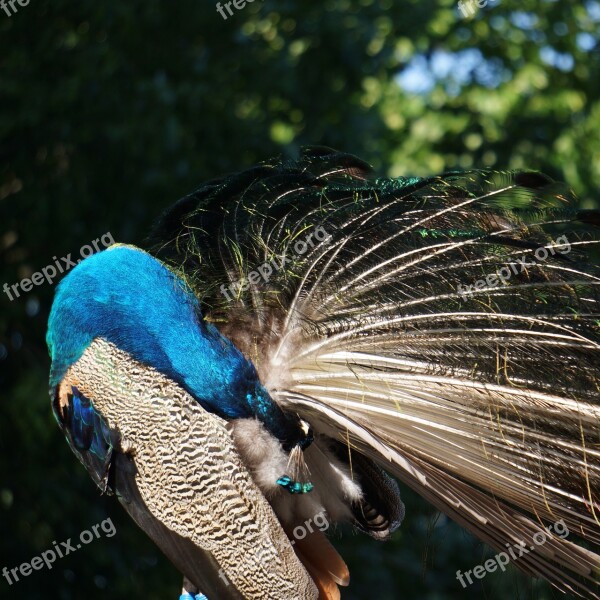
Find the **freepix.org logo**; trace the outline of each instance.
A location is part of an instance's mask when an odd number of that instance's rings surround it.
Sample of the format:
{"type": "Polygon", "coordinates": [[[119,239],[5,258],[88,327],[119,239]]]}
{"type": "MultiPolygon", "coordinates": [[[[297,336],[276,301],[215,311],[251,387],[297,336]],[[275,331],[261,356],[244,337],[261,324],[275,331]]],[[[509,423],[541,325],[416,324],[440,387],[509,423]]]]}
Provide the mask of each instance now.
{"type": "Polygon", "coordinates": [[[457,291],[463,301],[475,292],[496,288],[501,284],[506,285],[512,276],[524,272],[527,267],[531,267],[548,259],[549,255],[553,256],[558,252],[561,254],[568,254],[571,250],[571,246],[565,234],[555,240],[553,244],[548,247],[542,246],[536,249],[534,253],[535,261],[528,262],[528,256],[524,254],[509,266],[504,266],[494,273],[492,273],[470,285],[463,286],[462,284],[458,284],[457,291]]]}
{"type": "Polygon", "coordinates": [[[24,578],[29,576],[34,571],[43,569],[45,567],[49,569],[53,569],[53,563],[59,558],[63,558],[72,553],[82,548],[82,545],[86,545],[101,537],[100,529],[108,539],[116,534],[116,529],[110,517],[101,522],[92,526],[91,531],[85,530],[80,533],[79,540],[72,542],[72,537],[60,543],[60,547],[56,541],[52,542],[53,548],[43,551],[40,556],[33,557],[30,562],[25,562],[11,569],[3,566],[2,575],[11,586],[16,582],[20,582],[20,577],[24,578]]]}
{"type": "Polygon", "coordinates": [[[564,540],[570,533],[568,527],[563,519],[562,519],[544,529],[538,530],[532,537],[532,544],[528,545],[525,541],[520,541],[515,544],[506,544],[507,551],[500,552],[483,563],[463,573],[460,569],[456,573],[456,578],[461,584],[463,588],[474,583],[471,575],[480,580],[488,574],[493,572],[499,569],[504,572],[511,559],[515,561],[531,552],[535,551],[537,546],[543,546],[549,538],[558,537],[564,540]]]}
{"type": "Polygon", "coordinates": [[[18,4],[21,7],[26,7],[30,2],[30,0],[0,0],[0,8],[10,17],[18,12],[18,8],[14,5],[18,4]]]}
{"type": "MultiPolygon", "coordinates": [[[[307,519],[304,523],[297,526],[293,529],[292,535],[289,541],[293,547],[298,540],[302,540],[317,530],[324,532],[329,528],[330,524],[325,511],[320,511],[311,518],[307,519]]],[[[268,565],[270,561],[278,559],[279,553],[282,549],[273,547],[267,547],[259,549],[256,556],[258,561],[264,566],[268,565]]],[[[228,587],[230,583],[224,569],[219,569],[219,576],[228,587]]]]}
{"type": "Polygon", "coordinates": [[[269,281],[274,271],[278,271],[293,259],[302,256],[310,249],[315,248],[316,242],[320,243],[331,238],[323,226],[318,226],[305,237],[296,241],[293,246],[293,254],[276,257],[259,265],[256,270],[251,271],[248,276],[230,284],[229,286],[222,284],[219,289],[229,302],[234,298],[238,297],[240,292],[246,291],[250,285],[255,285],[260,283],[261,279],[266,283],[269,281]]]}
{"type": "Polygon", "coordinates": [[[71,253],[59,260],[56,256],[52,257],[54,263],[47,266],[36,272],[29,278],[22,279],[21,281],[10,286],[5,282],[3,286],[3,291],[8,297],[10,301],[20,297],[20,291],[26,293],[32,290],[33,286],[38,286],[46,282],[51,285],[58,275],[66,272],[77,265],[85,258],[101,250],[99,243],[100,241],[105,249],[114,244],[115,242],[111,233],[107,232],[101,237],[96,239],[89,245],[84,245],[79,251],[81,258],[76,261],[71,258],[71,253]]]}

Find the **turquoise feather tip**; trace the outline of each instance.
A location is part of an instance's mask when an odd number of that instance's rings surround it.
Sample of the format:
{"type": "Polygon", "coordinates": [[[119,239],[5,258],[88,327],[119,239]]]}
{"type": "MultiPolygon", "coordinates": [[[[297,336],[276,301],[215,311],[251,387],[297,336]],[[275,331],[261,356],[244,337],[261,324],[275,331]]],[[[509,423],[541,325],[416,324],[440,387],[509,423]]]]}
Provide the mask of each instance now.
{"type": "Polygon", "coordinates": [[[308,482],[304,483],[292,480],[289,476],[286,475],[279,478],[276,483],[285,489],[292,494],[302,494],[310,492],[314,487],[312,483],[308,482]]]}

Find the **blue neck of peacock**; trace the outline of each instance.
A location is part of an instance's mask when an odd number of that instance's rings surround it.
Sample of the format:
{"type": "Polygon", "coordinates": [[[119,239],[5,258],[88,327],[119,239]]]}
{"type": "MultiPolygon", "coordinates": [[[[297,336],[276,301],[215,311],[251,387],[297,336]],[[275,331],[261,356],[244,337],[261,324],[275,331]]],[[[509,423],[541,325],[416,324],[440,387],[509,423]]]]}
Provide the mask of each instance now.
{"type": "Polygon", "coordinates": [[[52,361],[50,383],[52,390],[60,383],[70,365],[76,362],[94,339],[99,337],[113,343],[139,361],[152,366],[181,385],[207,410],[227,419],[256,417],[280,440],[286,449],[308,441],[297,416],[285,414],[260,383],[255,367],[239,350],[212,325],[203,320],[198,301],[184,281],[147,253],[133,247],[117,246],[88,258],[71,271],[59,285],[49,320],[47,339],[52,361]]]}

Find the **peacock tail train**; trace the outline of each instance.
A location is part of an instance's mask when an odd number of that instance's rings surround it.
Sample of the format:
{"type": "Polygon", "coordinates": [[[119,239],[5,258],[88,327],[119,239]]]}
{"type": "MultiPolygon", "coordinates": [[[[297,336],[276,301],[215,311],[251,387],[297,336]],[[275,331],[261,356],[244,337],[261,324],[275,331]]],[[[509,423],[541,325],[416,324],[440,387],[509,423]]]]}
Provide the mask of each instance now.
{"type": "Polygon", "coordinates": [[[366,164],[354,157],[322,148],[307,149],[297,162],[275,161],[208,183],[167,210],[148,240],[147,250],[184,278],[200,302],[202,314],[254,364],[261,382],[279,407],[309,423],[316,434],[342,443],[350,467],[367,456],[499,552],[530,539],[547,525],[563,520],[571,532],[568,539],[552,536],[514,563],[528,574],[544,577],[559,589],[587,598],[600,598],[600,269],[585,257],[598,251],[598,213],[573,209],[569,192],[545,176],[531,172],[468,171],[427,178],[373,179],[366,164]]]}

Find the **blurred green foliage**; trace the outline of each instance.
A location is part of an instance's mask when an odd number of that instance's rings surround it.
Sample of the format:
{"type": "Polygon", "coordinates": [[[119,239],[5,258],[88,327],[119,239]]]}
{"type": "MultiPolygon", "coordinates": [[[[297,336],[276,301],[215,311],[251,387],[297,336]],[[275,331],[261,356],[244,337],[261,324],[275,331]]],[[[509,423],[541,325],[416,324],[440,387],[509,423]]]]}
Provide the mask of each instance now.
{"type": "MultiPolygon", "coordinates": [[[[302,144],[324,144],[361,155],[381,172],[394,175],[425,174],[472,167],[535,168],[570,183],[586,207],[598,206],[597,191],[600,186],[600,1],[492,0],[472,18],[463,18],[454,0],[258,0],[224,21],[212,2],[133,0],[124,3],[33,0],[10,17],[0,10],[0,284],[12,284],[109,231],[117,241],[137,243],[163,208],[208,178],[245,167],[278,152],[293,155],[302,144]]],[[[0,567],[13,568],[111,515],[118,531],[113,538],[102,538],[10,587],[0,576],[0,598],[66,599],[129,598],[165,599],[178,597],[179,576],[111,498],[101,496],[69,450],[51,416],[47,392],[48,359],[43,336],[54,286],[44,284],[12,302],[0,295],[0,567]]],[[[514,572],[492,574],[464,591],[454,576],[482,562],[492,553],[406,489],[407,519],[392,543],[381,544],[347,532],[338,545],[350,564],[353,580],[345,599],[559,598],[559,594],[514,572]]]]}

